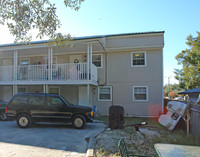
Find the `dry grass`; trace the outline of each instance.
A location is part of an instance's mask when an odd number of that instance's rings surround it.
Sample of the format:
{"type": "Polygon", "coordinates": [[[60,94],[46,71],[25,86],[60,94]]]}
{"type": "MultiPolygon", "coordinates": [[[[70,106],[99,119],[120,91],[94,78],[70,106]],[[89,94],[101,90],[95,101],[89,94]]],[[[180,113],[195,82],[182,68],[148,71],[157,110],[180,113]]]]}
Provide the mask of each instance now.
{"type": "MultiPolygon", "coordinates": [[[[145,139],[139,132],[135,131],[134,127],[127,127],[123,129],[113,130],[109,129],[105,130],[102,134],[98,135],[96,139],[96,156],[99,157],[115,157],[120,156],[119,153],[118,149],[117,144],[120,138],[124,138],[126,143],[128,147],[128,150],[135,154],[146,154],[154,156],[157,156],[154,146],[155,143],[168,143],[173,144],[192,145],[196,145],[200,146],[200,143],[195,142],[195,141],[191,136],[187,138],[185,130],[181,129],[175,129],[175,131],[171,132],[166,129],[159,124],[156,119],[144,118],[126,118],[125,120],[125,124],[129,124],[138,123],[143,121],[147,121],[149,125],[153,127],[142,128],[139,130],[145,134],[145,139]]],[[[101,117],[97,120],[101,120],[108,124],[108,117],[101,117]]]]}

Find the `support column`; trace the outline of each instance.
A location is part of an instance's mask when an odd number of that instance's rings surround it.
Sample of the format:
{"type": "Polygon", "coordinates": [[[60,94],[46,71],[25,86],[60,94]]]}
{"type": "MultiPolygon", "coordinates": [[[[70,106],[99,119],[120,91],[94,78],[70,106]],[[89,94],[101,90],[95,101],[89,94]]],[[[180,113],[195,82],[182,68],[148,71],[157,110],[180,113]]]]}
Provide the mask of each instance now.
{"type": "Polygon", "coordinates": [[[90,80],[92,80],[92,43],[90,46],[90,68],[89,66],[90,72],[90,80]]]}
{"type": "Polygon", "coordinates": [[[87,84],[87,105],[90,106],[90,86],[91,85],[87,84]]]}
{"type": "Polygon", "coordinates": [[[17,85],[13,85],[13,96],[18,93],[18,90],[17,85]]]}
{"type": "Polygon", "coordinates": [[[48,93],[48,85],[47,84],[43,84],[43,93],[48,93]]]}
{"type": "Polygon", "coordinates": [[[53,58],[52,60],[53,57],[52,56],[53,52],[52,47],[49,47],[48,50],[48,80],[52,80],[52,64],[53,58]]]}
{"type": "Polygon", "coordinates": [[[49,93],[48,86],[46,83],[46,87],[45,92],[48,93],[49,93]]]}
{"type": "Polygon", "coordinates": [[[90,55],[90,45],[88,43],[87,52],[87,80],[89,80],[89,62],[90,64],[89,59],[90,61],[89,57],[90,59],[89,53],[90,55]]]}
{"type": "Polygon", "coordinates": [[[43,86],[43,93],[46,93],[46,87],[44,83],[43,86]]]}
{"type": "Polygon", "coordinates": [[[50,72],[51,70],[50,77],[52,81],[52,77],[53,71],[52,72],[53,66],[53,48],[51,46],[50,51],[50,70],[51,68],[50,72]]]}
{"type": "Polygon", "coordinates": [[[13,68],[14,72],[13,70],[14,77],[14,80],[17,80],[17,76],[18,66],[18,52],[16,51],[14,51],[14,70],[13,68]]]}

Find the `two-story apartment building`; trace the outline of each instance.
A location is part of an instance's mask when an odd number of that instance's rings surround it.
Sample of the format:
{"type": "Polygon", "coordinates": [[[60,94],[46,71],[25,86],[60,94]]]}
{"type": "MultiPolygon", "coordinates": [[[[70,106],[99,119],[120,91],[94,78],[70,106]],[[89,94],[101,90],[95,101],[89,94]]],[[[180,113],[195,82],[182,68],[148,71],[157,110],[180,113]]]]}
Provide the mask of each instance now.
{"type": "Polygon", "coordinates": [[[128,34],[102,35],[76,38],[71,41],[66,43],[65,47],[48,46],[46,41],[42,41],[32,42],[31,45],[11,44],[0,45],[0,101],[8,101],[14,94],[22,92],[35,92],[56,93],[61,95],[67,99],[70,103],[91,106],[97,106],[97,112],[101,115],[108,115],[110,105],[119,105],[124,107],[125,115],[130,116],[138,116],[145,117],[158,116],[163,110],[163,57],[164,35],[162,30],[157,32],[130,33],[128,34]]]}

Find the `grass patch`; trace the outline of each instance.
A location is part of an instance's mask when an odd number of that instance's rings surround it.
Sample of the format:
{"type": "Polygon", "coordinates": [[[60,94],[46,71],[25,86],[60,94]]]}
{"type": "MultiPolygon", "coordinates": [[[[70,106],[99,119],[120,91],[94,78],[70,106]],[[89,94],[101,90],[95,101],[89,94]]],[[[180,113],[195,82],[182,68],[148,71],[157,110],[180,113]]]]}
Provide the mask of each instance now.
{"type": "Polygon", "coordinates": [[[93,118],[96,120],[103,121],[107,126],[109,123],[109,117],[105,116],[101,117],[97,117],[93,118]]]}

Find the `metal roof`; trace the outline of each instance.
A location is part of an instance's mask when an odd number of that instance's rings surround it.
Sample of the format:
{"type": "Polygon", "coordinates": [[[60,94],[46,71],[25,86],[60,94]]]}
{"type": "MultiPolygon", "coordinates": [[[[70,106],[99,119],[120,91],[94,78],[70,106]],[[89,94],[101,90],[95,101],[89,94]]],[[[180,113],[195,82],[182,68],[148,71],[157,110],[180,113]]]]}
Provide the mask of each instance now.
{"type": "MultiPolygon", "coordinates": [[[[149,32],[145,32],[129,33],[118,34],[102,35],[87,36],[81,37],[77,37],[73,38],[73,40],[77,40],[92,39],[101,38],[108,37],[123,36],[136,35],[149,34],[153,34],[164,33],[164,31],[153,31],[149,32]]],[[[23,45],[36,44],[42,44],[50,42],[50,40],[42,40],[40,41],[32,41],[29,43],[23,43],[25,44],[20,43],[16,43],[4,44],[0,44],[0,47],[4,47],[19,46],[23,45]]]]}
{"type": "Polygon", "coordinates": [[[192,89],[182,92],[178,93],[179,94],[185,94],[196,93],[200,93],[200,87],[192,89]]]}

